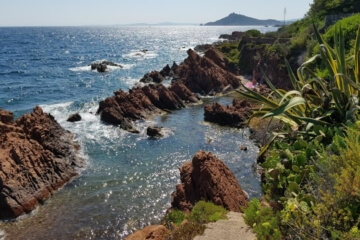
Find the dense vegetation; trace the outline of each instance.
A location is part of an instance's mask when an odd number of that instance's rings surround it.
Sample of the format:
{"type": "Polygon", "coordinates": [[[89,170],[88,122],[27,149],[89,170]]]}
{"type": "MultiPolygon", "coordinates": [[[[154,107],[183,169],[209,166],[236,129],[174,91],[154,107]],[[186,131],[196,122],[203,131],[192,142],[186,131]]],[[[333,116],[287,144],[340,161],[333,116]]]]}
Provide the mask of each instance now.
{"type": "Polygon", "coordinates": [[[322,35],[317,30],[323,20],[322,16],[329,14],[354,12],[358,7],[358,1],[329,1],[315,0],[306,18],[292,25],[283,28],[273,35],[291,37],[290,49],[298,48],[307,50],[308,56],[295,73],[288,62],[284,63],[288,72],[288,78],[292,86],[290,90],[277,89],[268,78],[264,77],[272,92],[267,98],[249,89],[241,94],[261,103],[261,108],[253,115],[265,118],[274,118],[284,122],[283,132],[275,133],[271,143],[265,146],[261,152],[264,160],[259,164],[263,167],[265,183],[263,184],[264,198],[261,202],[257,199],[253,199],[245,211],[245,220],[255,231],[259,239],[360,239],[360,122],[359,118],[360,78],[360,15],[354,15],[337,22],[334,26],[327,28],[322,35]]]}

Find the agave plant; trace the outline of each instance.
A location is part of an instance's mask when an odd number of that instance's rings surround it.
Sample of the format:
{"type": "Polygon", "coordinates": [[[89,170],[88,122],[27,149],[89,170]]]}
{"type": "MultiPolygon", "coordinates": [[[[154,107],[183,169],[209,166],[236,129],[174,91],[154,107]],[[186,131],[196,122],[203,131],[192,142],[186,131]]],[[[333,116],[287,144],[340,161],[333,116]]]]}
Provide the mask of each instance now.
{"type": "Polygon", "coordinates": [[[288,91],[281,89],[276,89],[265,75],[265,79],[272,92],[268,97],[266,97],[244,86],[246,91],[237,91],[241,94],[248,98],[255,100],[261,104],[253,116],[260,116],[264,118],[272,117],[278,119],[291,126],[293,129],[306,132],[308,135],[314,125],[337,125],[355,120],[355,115],[359,109],[360,85],[360,27],[359,27],[354,48],[354,55],[349,58],[345,57],[345,49],[343,33],[341,27],[336,29],[334,39],[335,45],[333,49],[325,42],[317,30],[314,25],[315,34],[320,46],[320,54],[314,56],[300,66],[295,75],[287,61],[285,61],[289,77],[294,90],[288,91]],[[321,58],[330,74],[330,79],[326,80],[319,77],[309,68],[309,64],[313,63],[317,58],[321,58]]]}

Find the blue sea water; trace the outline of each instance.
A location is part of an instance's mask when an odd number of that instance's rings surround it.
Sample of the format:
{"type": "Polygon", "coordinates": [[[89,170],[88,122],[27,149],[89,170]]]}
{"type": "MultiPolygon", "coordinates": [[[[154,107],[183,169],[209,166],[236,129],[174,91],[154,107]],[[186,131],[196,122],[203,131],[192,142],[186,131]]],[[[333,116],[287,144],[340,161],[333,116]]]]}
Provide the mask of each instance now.
{"type": "MultiPolygon", "coordinates": [[[[95,114],[100,100],[112,95],[113,91],[120,89],[129,89],[148,71],[161,69],[165,64],[180,63],[186,56],[186,50],[197,45],[217,41],[220,34],[253,28],[247,27],[152,26],[150,27],[68,27],[0,28],[0,107],[14,112],[16,117],[31,111],[34,106],[39,105],[47,112],[52,114],[59,123],[66,129],[73,132],[81,145],[83,157],[87,159],[87,165],[80,176],[60,190],[29,216],[22,217],[14,222],[0,222],[0,239],[122,239],[133,231],[152,223],[159,223],[170,205],[171,194],[179,180],[178,169],[184,161],[189,161],[196,152],[201,149],[212,152],[226,163],[234,173],[242,186],[250,196],[259,196],[261,192],[259,178],[253,170],[258,150],[248,137],[248,129],[238,130],[207,123],[203,120],[203,105],[215,101],[230,104],[233,97],[227,96],[220,98],[203,98],[203,104],[196,105],[148,120],[135,123],[142,133],[134,135],[116,127],[103,124],[95,114]],[[114,67],[105,73],[98,73],[90,70],[89,63],[101,60],[107,60],[124,65],[122,69],[114,67]],[[149,139],[144,131],[148,125],[159,125],[165,127],[165,137],[158,140],[149,139]],[[67,116],[78,111],[84,120],[77,123],[66,122],[67,116]],[[238,149],[243,145],[248,146],[249,151],[243,152],[238,149]],[[141,50],[149,50],[144,54],[141,50]]],[[[263,33],[274,28],[258,27],[263,33]]]]}

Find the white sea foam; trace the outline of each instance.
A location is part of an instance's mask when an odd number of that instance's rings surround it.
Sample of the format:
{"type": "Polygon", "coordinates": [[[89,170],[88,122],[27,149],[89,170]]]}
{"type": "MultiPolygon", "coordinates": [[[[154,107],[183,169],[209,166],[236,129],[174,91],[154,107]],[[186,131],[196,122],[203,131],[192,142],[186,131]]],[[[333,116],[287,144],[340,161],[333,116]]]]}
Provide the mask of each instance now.
{"type": "Polygon", "coordinates": [[[127,58],[144,59],[150,59],[155,58],[159,55],[156,52],[152,51],[142,51],[134,50],[127,54],[124,54],[123,57],[127,58]]]}
{"type": "Polygon", "coordinates": [[[90,71],[91,71],[91,66],[82,66],[78,67],[71,68],[68,70],[75,72],[90,71]]]}

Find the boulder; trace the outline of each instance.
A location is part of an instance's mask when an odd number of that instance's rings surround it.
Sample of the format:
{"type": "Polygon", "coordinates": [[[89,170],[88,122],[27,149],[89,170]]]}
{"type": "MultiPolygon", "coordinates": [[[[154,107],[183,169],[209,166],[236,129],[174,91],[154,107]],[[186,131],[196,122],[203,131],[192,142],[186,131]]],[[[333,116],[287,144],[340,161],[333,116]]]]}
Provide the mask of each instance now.
{"type": "Polygon", "coordinates": [[[151,225],[135,232],[126,238],[126,240],[148,240],[146,239],[153,240],[164,240],[168,239],[166,238],[169,232],[169,231],[165,226],[161,225],[151,225]]]}
{"type": "Polygon", "coordinates": [[[123,68],[123,66],[109,61],[104,61],[100,62],[96,62],[91,64],[90,67],[91,65],[91,70],[97,70],[99,72],[106,72],[108,68],[108,66],[112,66],[116,67],[123,68]]]}
{"type": "Polygon", "coordinates": [[[161,133],[162,128],[161,127],[153,126],[154,127],[150,126],[147,129],[147,135],[151,137],[158,138],[162,137],[163,135],[161,133]]]}
{"type": "Polygon", "coordinates": [[[32,113],[24,115],[14,122],[10,121],[0,122],[0,219],[13,219],[21,215],[31,212],[39,203],[43,203],[47,199],[58,189],[78,175],[78,168],[84,166],[84,161],[76,155],[80,147],[74,141],[71,133],[63,129],[54,119],[50,114],[45,114],[40,107],[35,107],[32,113]]]}
{"type": "Polygon", "coordinates": [[[151,71],[153,72],[148,73],[143,76],[144,77],[140,79],[140,82],[147,83],[160,83],[164,81],[164,77],[160,72],[156,71],[151,71]]]}
{"type": "Polygon", "coordinates": [[[205,121],[217,123],[224,126],[239,127],[244,127],[246,120],[250,117],[253,112],[250,104],[245,100],[239,100],[233,99],[233,106],[224,106],[216,102],[210,105],[206,105],[204,108],[205,112],[205,121]]]}
{"type": "Polygon", "coordinates": [[[167,64],[160,72],[160,73],[163,77],[167,77],[171,75],[171,69],[169,65],[167,64]]]}
{"type": "Polygon", "coordinates": [[[241,212],[243,207],[248,205],[248,198],[233,174],[228,167],[211,153],[207,153],[203,151],[200,151],[196,153],[191,162],[184,163],[180,168],[181,184],[176,185],[176,190],[172,195],[172,200],[171,205],[173,209],[178,209],[187,212],[191,210],[197,201],[201,200],[210,201],[218,205],[222,206],[231,211],[241,212]]]}
{"type": "Polygon", "coordinates": [[[69,122],[74,122],[81,121],[82,118],[81,117],[79,113],[75,113],[75,114],[70,115],[67,120],[69,122]]]}

